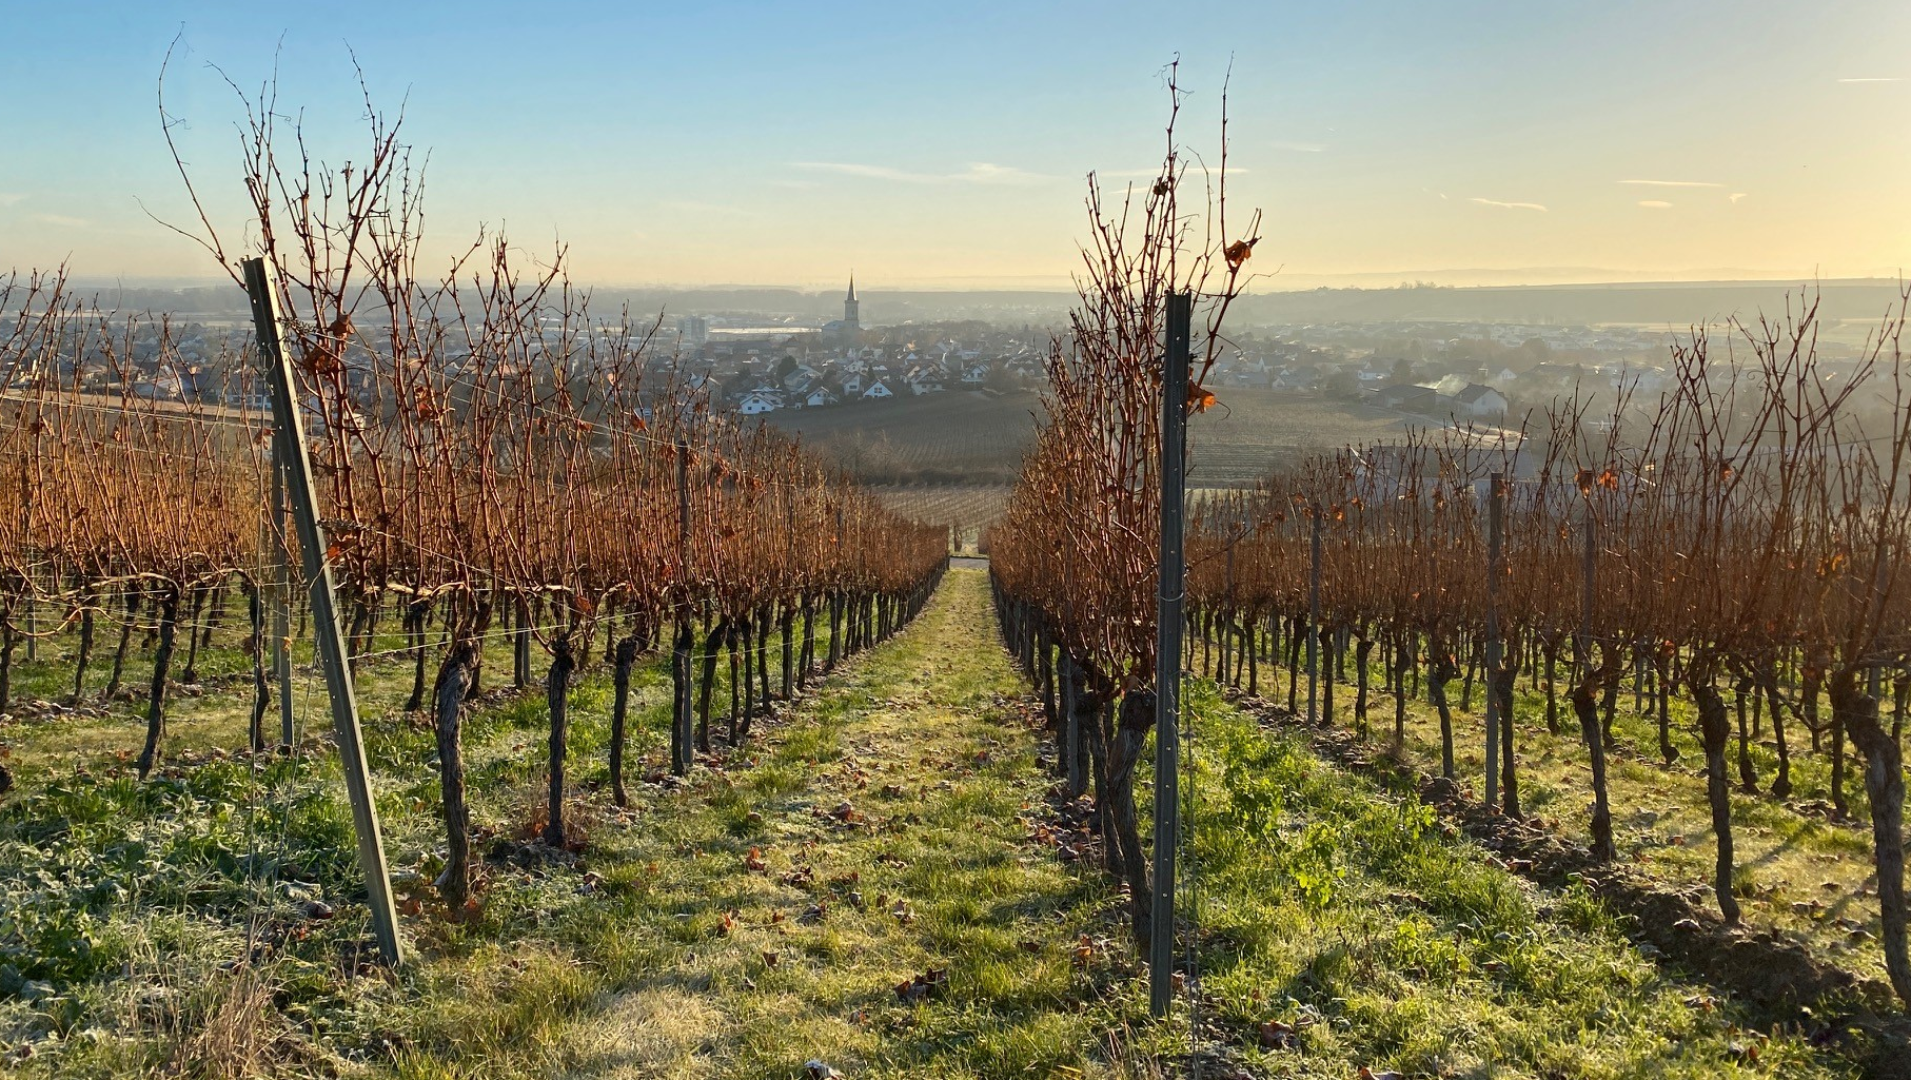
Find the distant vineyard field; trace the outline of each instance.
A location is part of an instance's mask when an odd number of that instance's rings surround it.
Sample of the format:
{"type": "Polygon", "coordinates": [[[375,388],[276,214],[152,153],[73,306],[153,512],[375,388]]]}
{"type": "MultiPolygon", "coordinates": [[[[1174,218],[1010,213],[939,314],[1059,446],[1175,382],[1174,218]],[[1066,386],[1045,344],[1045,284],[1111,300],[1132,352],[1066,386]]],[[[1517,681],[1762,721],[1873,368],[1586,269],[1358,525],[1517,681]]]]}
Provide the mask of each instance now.
{"type": "Polygon", "coordinates": [[[1043,412],[1038,396],[1025,392],[994,396],[979,391],[953,391],[923,397],[852,403],[806,410],[783,410],[767,415],[766,421],[794,434],[852,471],[857,478],[876,484],[959,484],[1010,483],[1034,435],[1035,417],[1043,412]]]}
{"type": "MultiPolygon", "coordinates": [[[[1034,439],[1037,418],[1045,418],[1041,398],[1026,392],[993,397],[981,392],[949,392],[935,395],[768,414],[766,421],[799,436],[867,482],[882,485],[957,485],[977,491],[980,485],[1009,484],[1034,439]]],[[[1192,485],[1200,487],[1245,487],[1308,452],[1397,439],[1408,425],[1431,426],[1431,422],[1362,404],[1262,389],[1228,387],[1218,391],[1221,404],[1192,420],[1192,485]]]]}
{"type": "Polygon", "coordinates": [[[1011,488],[1004,485],[955,485],[951,486],[882,486],[869,489],[885,507],[906,518],[922,524],[956,528],[962,543],[970,546],[977,543],[978,533],[1002,520],[1011,488]]]}
{"type": "Polygon", "coordinates": [[[1228,387],[1217,390],[1219,404],[1190,420],[1191,463],[1189,485],[1195,487],[1246,487],[1313,452],[1401,439],[1402,432],[1411,424],[1422,427],[1433,426],[1432,422],[1364,404],[1262,389],[1228,387]]]}

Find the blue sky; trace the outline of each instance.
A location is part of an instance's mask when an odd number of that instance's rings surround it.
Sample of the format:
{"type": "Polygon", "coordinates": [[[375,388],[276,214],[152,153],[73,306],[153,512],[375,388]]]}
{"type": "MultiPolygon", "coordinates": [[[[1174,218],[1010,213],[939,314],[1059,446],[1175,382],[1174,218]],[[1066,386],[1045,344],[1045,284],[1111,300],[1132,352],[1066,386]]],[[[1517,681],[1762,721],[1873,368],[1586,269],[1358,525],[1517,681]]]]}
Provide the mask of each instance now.
{"type": "Polygon", "coordinates": [[[167,93],[183,147],[217,224],[238,235],[243,211],[233,127],[241,108],[209,63],[256,88],[279,58],[281,109],[302,109],[315,156],[333,162],[366,156],[349,46],[385,112],[405,103],[408,140],[430,154],[430,236],[449,251],[486,223],[533,250],[567,242],[575,277],[589,282],[826,285],[853,267],[874,286],[1059,286],[1073,267],[1087,170],[1100,170],[1110,190],[1155,165],[1166,106],[1161,70],[1176,52],[1191,88],[1183,139],[1210,156],[1218,140],[1218,88],[1232,61],[1232,205],[1266,212],[1261,258],[1279,286],[1478,268],[1512,280],[1593,279],[1595,270],[1661,276],[1888,274],[1910,265],[1911,19],[1905,2],[1773,3],[1703,0],[1660,3],[1377,3],[1169,5],[649,4],[335,4],[290,11],[253,5],[47,4],[0,35],[0,199],[0,268],[68,263],[82,278],[208,276],[206,255],[148,221],[135,200],[172,221],[189,213],[154,111],[155,78],[169,42],[183,34],[167,93]]]}

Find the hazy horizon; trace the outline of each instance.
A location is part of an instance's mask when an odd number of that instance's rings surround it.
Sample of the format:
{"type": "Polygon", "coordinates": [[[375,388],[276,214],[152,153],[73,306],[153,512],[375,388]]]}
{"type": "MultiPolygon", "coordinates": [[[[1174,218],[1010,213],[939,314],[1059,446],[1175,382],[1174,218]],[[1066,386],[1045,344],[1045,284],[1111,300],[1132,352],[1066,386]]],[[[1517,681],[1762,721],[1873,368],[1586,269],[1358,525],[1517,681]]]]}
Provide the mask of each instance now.
{"type": "MultiPolygon", "coordinates": [[[[1712,268],[1692,274],[1665,275],[1621,270],[1546,267],[1540,268],[1381,271],[1346,275],[1273,275],[1260,279],[1244,292],[1248,295],[1269,295],[1325,289],[1393,290],[1410,285],[1457,289],[1680,287],[1737,284],[1829,285],[1894,284],[1911,279],[1911,274],[1844,277],[1784,274],[1734,268],[1712,268]]],[[[878,284],[857,283],[860,294],[923,293],[1054,293],[1073,296],[1074,286],[1069,277],[1037,276],[1026,278],[899,280],[878,284]]],[[[846,289],[845,280],[791,281],[607,281],[576,279],[575,285],[593,289],[672,292],[783,291],[838,296],[846,289]]],[[[111,287],[182,290],[232,285],[228,278],[216,275],[103,277],[69,265],[68,283],[87,290],[111,287]]],[[[28,267],[17,267],[24,276],[28,267]]]]}
{"type": "Polygon", "coordinates": [[[1681,8],[1648,3],[1582,9],[1479,2],[1446,10],[1396,3],[1302,12],[1226,3],[1165,33],[1141,33],[1156,9],[911,11],[878,4],[642,10],[586,4],[563,18],[511,5],[475,4],[455,15],[348,3],[323,31],[295,39],[239,7],[199,3],[169,10],[122,3],[51,9],[0,44],[1,77],[37,106],[0,117],[0,266],[47,268],[63,262],[81,279],[207,279],[217,272],[207,254],[148,218],[195,222],[164,141],[153,94],[163,55],[179,35],[166,90],[174,134],[216,225],[236,239],[245,225],[234,124],[244,116],[224,77],[255,90],[278,68],[280,110],[301,116],[316,162],[365,160],[356,57],[377,110],[407,116],[403,133],[428,164],[428,251],[455,251],[488,223],[534,254],[565,244],[574,280],[611,288],[833,288],[851,268],[865,289],[1065,290],[1084,232],[1085,173],[1097,170],[1109,198],[1151,172],[1161,151],[1165,63],[1177,52],[1188,97],[1180,136],[1209,165],[1217,155],[1220,86],[1232,64],[1229,191],[1235,223],[1264,210],[1257,291],[1430,282],[1453,286],[1896,277],[1911,268],[1910,10],[1888,0],[1801,7],[1708,0],[1681,8]]]}

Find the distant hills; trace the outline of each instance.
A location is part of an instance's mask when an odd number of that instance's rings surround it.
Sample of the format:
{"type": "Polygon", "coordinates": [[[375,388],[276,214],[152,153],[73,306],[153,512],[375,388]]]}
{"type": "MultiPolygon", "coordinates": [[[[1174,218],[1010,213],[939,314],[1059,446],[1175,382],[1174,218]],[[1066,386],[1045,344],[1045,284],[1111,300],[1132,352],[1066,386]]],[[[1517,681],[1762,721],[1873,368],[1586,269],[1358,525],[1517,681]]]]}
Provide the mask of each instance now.
{"type": "MultiPolygon", "coordinates": [[[[1815,285],[1796,281],[1724,281],[1720,282],[1638,283],[1451,288],[1329,289],[1245,295],[1235,302],[1236,317],[1255,324],[1352,323],[1459,321],[1576,325],[1623,324],[1684,326],[1736,316],[1748,321],[1761,312],[1774,319],[1787,312],[1790,293],[1796,306],[1803,289],[1809,301],[1817,294],[1815,285]]],[[[1891,279],[1818,282],[1817,293],[1823,320],[1877,320],[1899,304],[1899,285],[1891,279]]]]}
{"type": "MultiPolygon", "coordinates": [[[[1255,326],[1318,323],[1491,322],[1551,325],[1627,324],[1682,327],[1736,316],[1749,320],[1759,312],[1775,318],[1787,310],[1787,294],[1814,296],[1813,283],[1780,281],[1631,282],[1592,284],[1452,287],[1324,288],[1243,294],[1235,303],[1235,323],[1255,326]]],[[[874,289],[861,291],[863,323],[882,326],[915,321],[979,320],[1002,325],[1059,325],[1074,302],[1072,294],[1063,291],[1017,290],[916,291],[874,289]]],[[[843,292],[765,287],[734,288],[606,288],[593,290],[594,308],[610,316],[625,306],[638,315],[652,313],[789,317],[802,324],[839,316],[843,292]]],[[[238,288],[226,284],[168,288],[81,282],[74,291],[98,298],[103,307],[220,316],[245,315],[245,298],[238,288]]],[[[1891,279],[1842,279],[1817,283],[1823,322],[1877,320],[1899,302],[1898,283],[1891,279]]]]}

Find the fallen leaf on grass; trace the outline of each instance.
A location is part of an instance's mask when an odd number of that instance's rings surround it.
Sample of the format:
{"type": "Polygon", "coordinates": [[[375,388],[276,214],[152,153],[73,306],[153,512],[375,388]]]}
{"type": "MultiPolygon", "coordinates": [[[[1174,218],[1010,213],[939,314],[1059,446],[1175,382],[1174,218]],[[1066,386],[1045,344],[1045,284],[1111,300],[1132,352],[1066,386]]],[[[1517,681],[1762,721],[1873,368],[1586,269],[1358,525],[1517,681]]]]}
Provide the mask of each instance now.
{"type": "Polygon", "coordinates": [[[947,973],[945,969],[933,969],[903,981],[895,986],[895,991],[902,1001],[909,1003],[937,998],[947,983],[947,973]]]}
{"type": "Polygon", "coordinates": [[[1268,1020],[1259,1026],[1258,1033],[1261,1046],[1268,1049],[1294,1049],[1298,1044],[1298,1040],[1292,1025],[1278,1020],[1268,1020]]]}
{"type": "Polygon", "coordinates": [[[745,866],[748,871],[756,873],[767,873],[768,866],[762,855],[762,849],[756,846],[751,848],[745,859],[745,866]]]}

